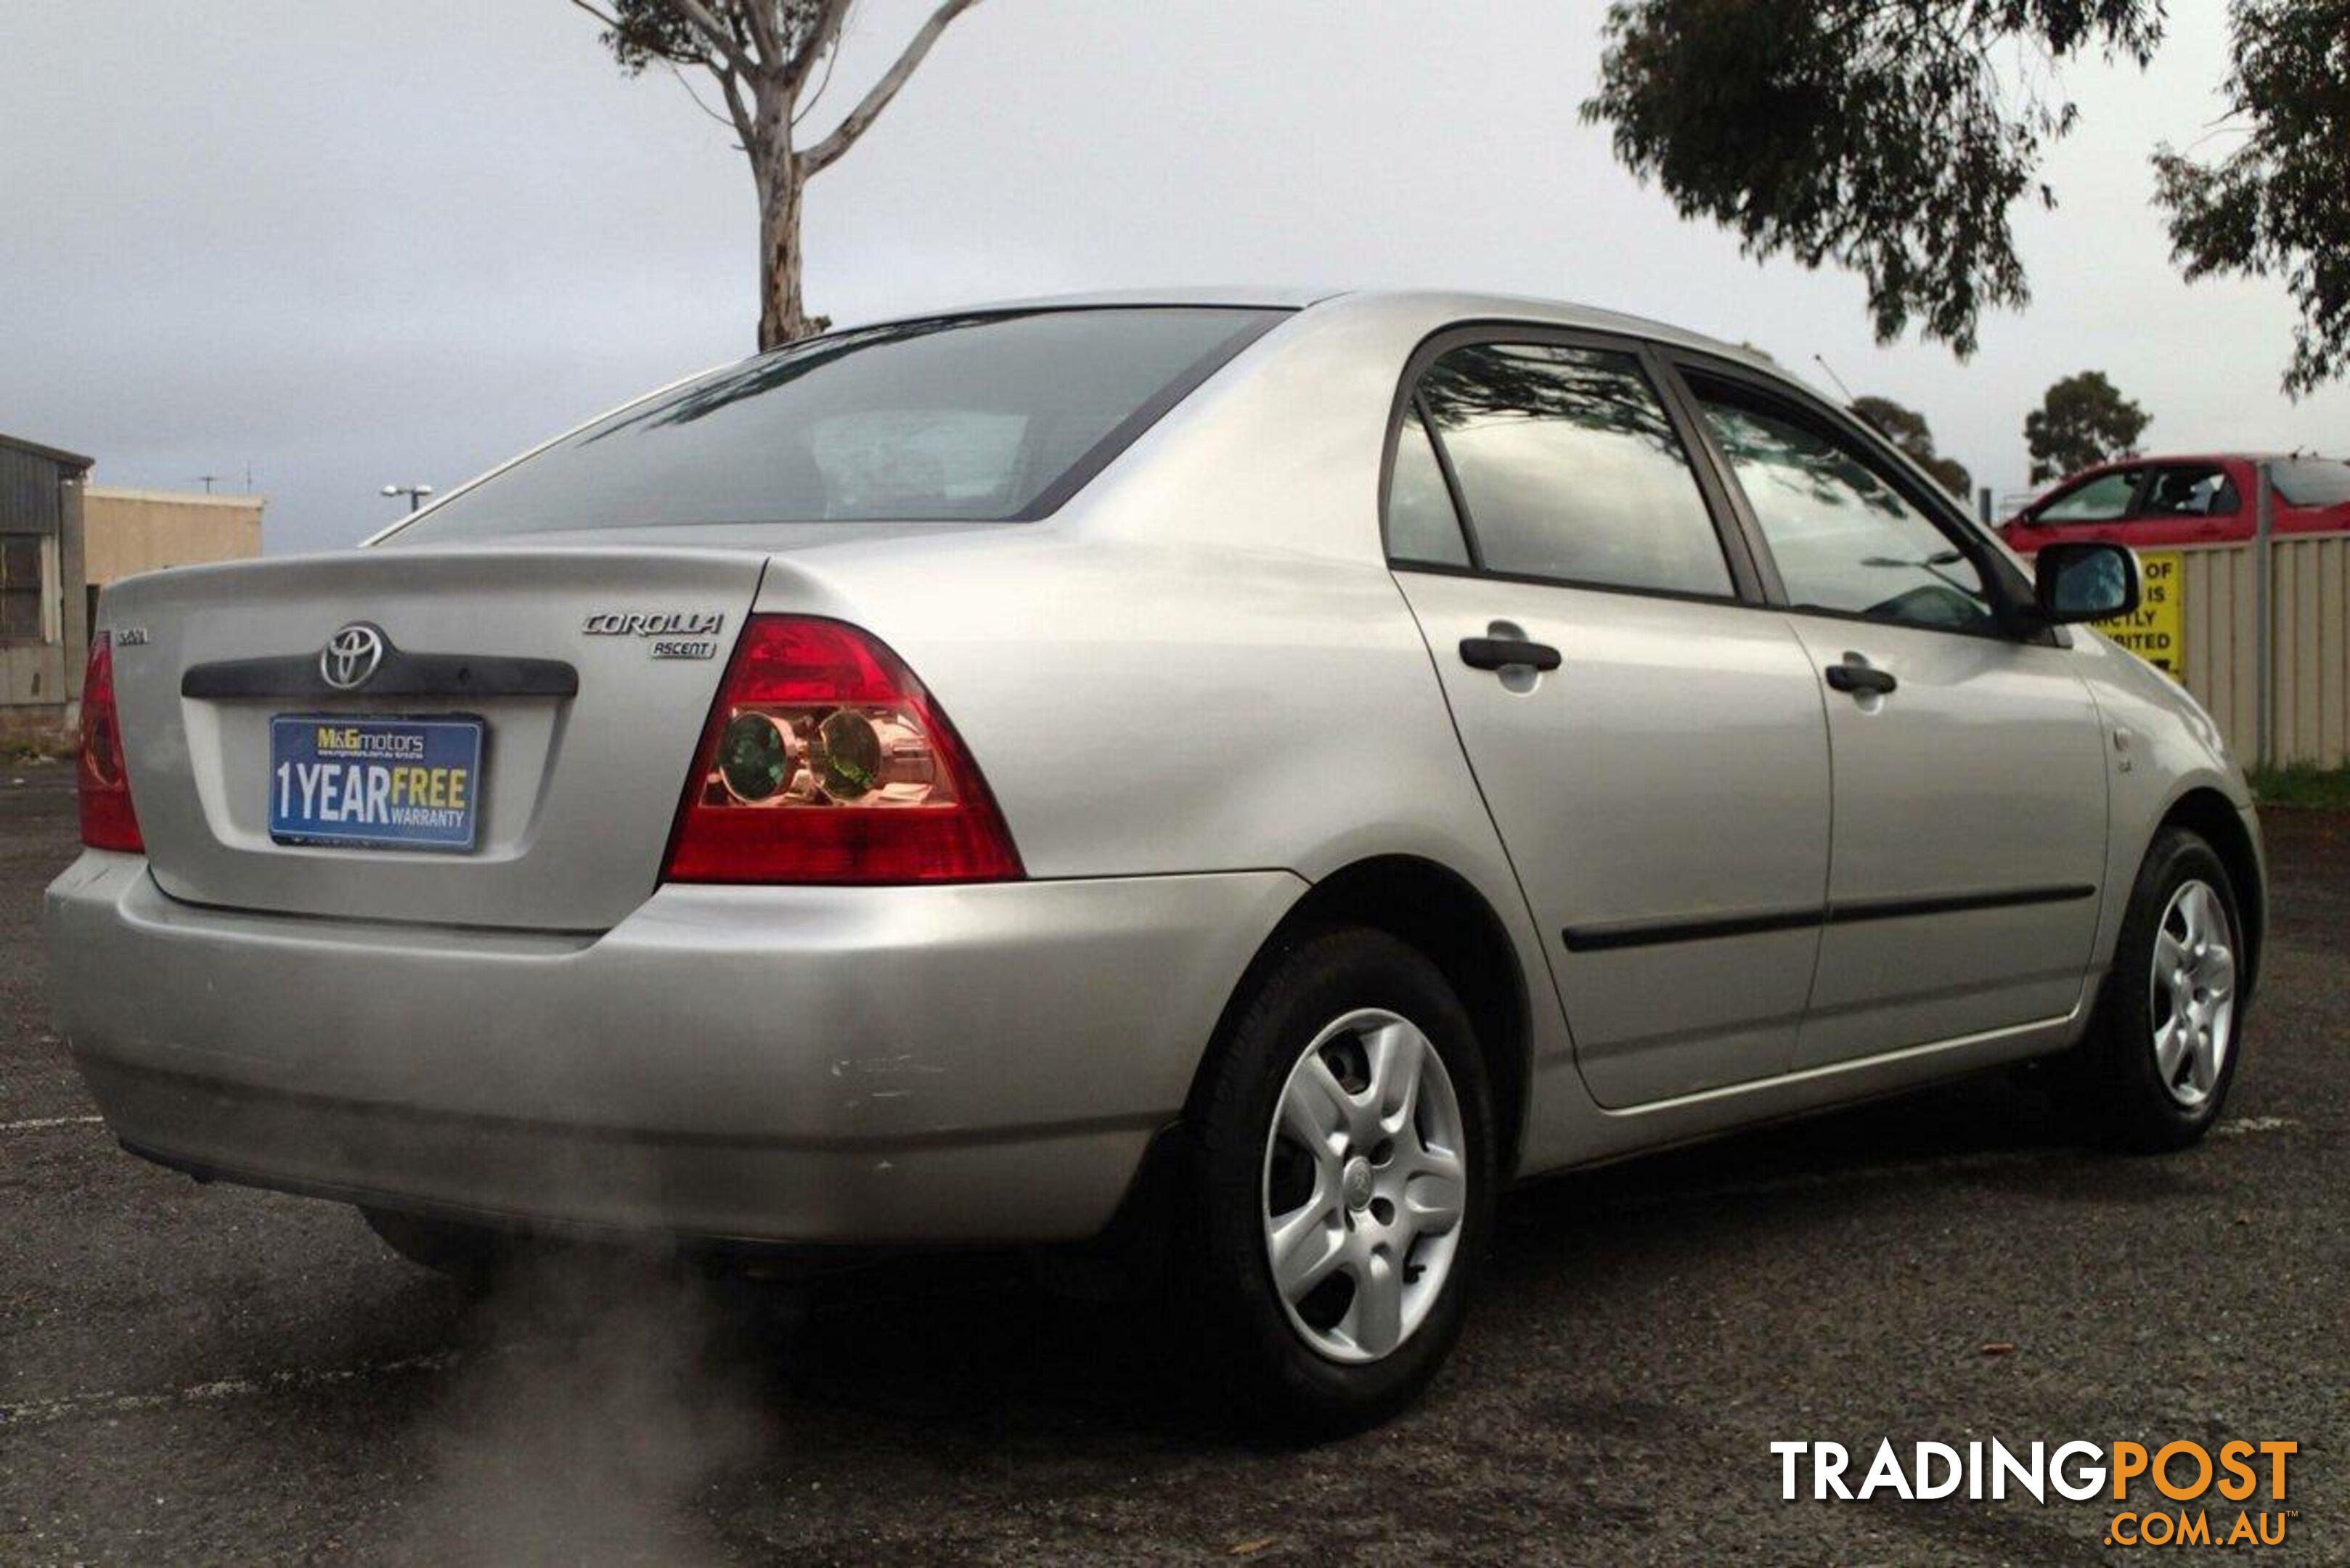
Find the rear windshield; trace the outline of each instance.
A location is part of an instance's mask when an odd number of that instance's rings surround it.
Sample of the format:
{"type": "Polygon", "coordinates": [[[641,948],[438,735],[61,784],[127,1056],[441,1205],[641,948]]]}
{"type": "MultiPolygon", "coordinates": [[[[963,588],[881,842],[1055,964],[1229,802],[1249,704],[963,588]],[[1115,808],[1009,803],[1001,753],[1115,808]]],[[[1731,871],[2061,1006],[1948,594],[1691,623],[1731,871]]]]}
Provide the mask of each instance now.
{"type": "Polygon", "coordinates": [[[2312,458],[2274,462],[2271,466],[2272,481],[2278,494],[2290,505],[2300,507],[2326,507],[2350,503],[2350,462],[2312,458]]]}
{"type": "Polygon", "coordinates": [[[566,438],[446,502],[396,535],[400,543],[461,540],[567,529],[824,521],[1010,521],[1054,511],[1168,409],[1281,317],[1282,312],[1232,308],[1152,307],[1072,309],[933,318],[830,335],[749,360],[650,398],[566,438]]]}

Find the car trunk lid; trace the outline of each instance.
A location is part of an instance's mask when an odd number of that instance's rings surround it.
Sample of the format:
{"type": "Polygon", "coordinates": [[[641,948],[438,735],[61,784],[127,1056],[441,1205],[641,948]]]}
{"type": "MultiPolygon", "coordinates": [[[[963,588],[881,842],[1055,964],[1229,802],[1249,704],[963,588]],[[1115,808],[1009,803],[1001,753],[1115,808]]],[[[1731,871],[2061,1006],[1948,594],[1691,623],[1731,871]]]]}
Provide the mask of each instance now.
{"type": "Polygon", "coordinates": [[[114,675],[133,797],[155,881],[171,896],[205,905],[363,919],[580,930],[608,929],[653,890],[697,739],[765,564],[764,551],[606,548],[374,549],[157,573],[109,590],[104,617],[116,644],[114,675]],[[481,726],[467,847],[396,847],[291,840],[272,816],[294,777],[278,773],[290,743],[312,747],[317,729],[296,723],[273,751],[274,722],[311,720],[348,737],[366,721],[400,721],[399,732],[440,725],[436,746],[463,744],[474,721],[481,726]]]}

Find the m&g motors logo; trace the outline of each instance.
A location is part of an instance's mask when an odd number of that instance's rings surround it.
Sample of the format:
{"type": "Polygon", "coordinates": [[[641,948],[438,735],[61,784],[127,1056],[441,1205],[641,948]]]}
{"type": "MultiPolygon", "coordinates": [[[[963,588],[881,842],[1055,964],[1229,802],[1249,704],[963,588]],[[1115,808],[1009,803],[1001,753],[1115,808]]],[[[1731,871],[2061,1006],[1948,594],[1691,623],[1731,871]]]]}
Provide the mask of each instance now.
{"type": "Polygon", "coordinates": [[[1843,1444],[1794,1439],[1769,1444],[1780,1462],[1783,1501],[1863,1502],[1891,1499],[1904,1501],[2029,1500],[2044,1505],[2054,1499],[2119,1505],[2108,1519],[2104,1539],[2107,1545],[2282,1545],[2299,1510],[2286,1508],[2288,1460],[2299,1451],[2297,1442],[2230,1440],[2213,1448],[2188,1439],[2165,1443],[2069,1441],[2053,1446],[2037,1440],[2021,1453],[1994,1439],[1957,1445],[1929,1440],[1914,1442],[1906,1457],[1890,1438],[1882,1441],[1863,1471],[1843,1444]]]}

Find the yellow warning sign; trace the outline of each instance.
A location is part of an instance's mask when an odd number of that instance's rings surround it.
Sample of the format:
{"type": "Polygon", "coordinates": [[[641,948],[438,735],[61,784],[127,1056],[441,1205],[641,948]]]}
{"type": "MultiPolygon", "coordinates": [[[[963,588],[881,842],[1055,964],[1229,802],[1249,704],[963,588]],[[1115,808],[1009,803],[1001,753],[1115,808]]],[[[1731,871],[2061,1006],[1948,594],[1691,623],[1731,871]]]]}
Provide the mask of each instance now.
{"type": "Polygon", "coordinates": [[[2132,615],[2095,623],[2097,629],[2176,680],[2183,680],[2185,651],[2183,623],[2184,578],[2179,553],[2168,552],[2140,555],[2143,591],[2139,607],[2132,615]]]}

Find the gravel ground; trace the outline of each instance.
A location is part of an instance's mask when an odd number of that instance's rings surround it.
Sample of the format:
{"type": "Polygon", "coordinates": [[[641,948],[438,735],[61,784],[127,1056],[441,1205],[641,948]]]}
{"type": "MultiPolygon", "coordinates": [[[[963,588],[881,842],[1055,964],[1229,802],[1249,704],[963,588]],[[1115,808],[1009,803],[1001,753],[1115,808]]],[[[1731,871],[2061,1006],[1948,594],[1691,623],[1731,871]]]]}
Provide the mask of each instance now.
{"type": "Polygon", "coordinates": [[[1374,1434],[1300,1452],[1236,1445],[1210,1418],[1215,1394],[1173,1375],[1135,1314],[1057,1302],[1000,1265],[923,1266],[868,1280],[788,1327],[771,1301],[601,1262],[552,1266],[475,1302],[390,1256],[348,1209],[192,1182],[117,1152],[48,1026],[36,925],[40,889],[74,852],[69,770],[0,763],[0,1560],[993,1560],[1040,1557],[1679,1562],[1741,1553],[1794,1562],[2111,1560],[2101,1503],[1782,1502],[1773,1439],[1830,1439],[1867,1454],[1880,1439],[2297,1440],[2285,1561],[2350,1561],[2344,1145],[2350,1099],[2350,817],[2273,814],[2277,927],[2249,1056],[2220,1137],[2169,1159],[2122,1159],[2076,1148],[2034,1092],[1999,1076],[1528,1189],[1507,1199],[1483,1297],[1453,1366],[1423,1407],[1374,1434]]]}

